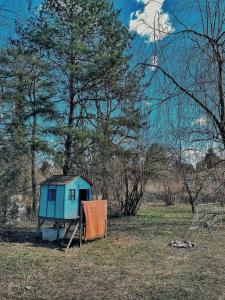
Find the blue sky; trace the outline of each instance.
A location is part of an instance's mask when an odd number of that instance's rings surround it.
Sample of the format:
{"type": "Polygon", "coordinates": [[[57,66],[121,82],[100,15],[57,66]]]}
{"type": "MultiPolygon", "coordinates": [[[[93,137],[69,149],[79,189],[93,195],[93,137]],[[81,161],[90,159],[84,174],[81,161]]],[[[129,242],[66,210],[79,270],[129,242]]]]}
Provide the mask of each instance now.
{"type": "MultiPolygon", "coordinates": [[[[14,19],[18,19],[23,20],[28,16],[28,0],[0,0],[0,7],[9,10],[10,12],[5,11],[1,11],[0,16],[1,27],[7,28],[7,32],[13,29],[13,23],[14,19]]],[[[130,21],[131,15],[138,11],[144,11],[144,3],[148,0],[113,0],[114,7],[121,10],[121,19],[128,27],[130,21]]],[[[175,5],[177,0],[150,0],[154,3],[158,3],[157,8],[161,7],[163,11],[168,12],[175,5]]],[[[38,7],[43,0],[32,0],[33,4],[33,7],[38,7]]],[[[153,7],[152,16],[156,13],[153,7]]]]}
{"type": "MultiPolygon", "coordinates": [[[[152,19],[158,11],[162,12],[163,16],[162,22],[169,21],[169,16],[168,11],[172,10],[172,9],[176,4],[178,0],[151,0],[151,3],[145,6],[147,0],[115,0],[113,1],[115,8],[121,10],[120,19],[135,32],[136,31],[136,36],[135,40],[133,44],[133,58],[137,61],[144,56],[149,56],[151,60],[150,54],[152,47],[154,44],[151,38],[151,32],[146,31],[144,27],[144,33],[143,34],[142,25],[140,20],[144,17],[150,24],[152,19]],[[135,28],[131,22],[136,22],[135,19],[137,20],[137,24],[139,27],[135,28]]],[[[6,40],[8,36],[14,34],[14,25],[15,19],[19,19],[21,21],[25,20],[29,16],[28,7],[28,0],[0,0],[0,7],[9,10],[9,12],[3,10],[0,14],[0,26],[4,28],[4,30],[0,32],[0,36],[2,40],[6,40]]],[[[33,7],[37,9],[43,0],[32,0],[33,7]]],[[[155,117],[158,117],[156,112],[155,117]]]]}
{"type": "MultiPolygon", "coordinates": [[[[133,46],[133,55],[136,62],[146,56],[147,59],[151,60],[151,53],[155,43],[159,43],[166,38],[168,32],[177,30],[177,25],[170,12],[184,0],[113,0],[115,8],[121,10],[120,19],[134,32],[136,32],[136,37],[133,46]],[[159,14],[159,22],[163,28],[164,34],[156,34],[153,39],[153,33],[152,26],[154,26],[155,19],[159,14]],[[143,20],[149,24],[149,28],[143,23],[143,20]]],[[[10,11],[0,11],[0,26],[5,29],[0,31],[0,36],[1,40],[6,40],[9,35],[13,34],[14,30],[14,22],[17,18],[21,21],[26,19],[29,16],[27,0],[0,0],[0,7],[10,11]]],[[[154,112],[151,117],[154,125],[153,135],[156,136],[156,132],[158,132],[157,138],[153,137],[153,141],[165,143],[168,139],[168,132],[165,132],[161,129],[168,130],[164,125],[166,121],[165,118],[171,115],[171,122],[176,123],[176,103],[174,103],[174,108],[166,107],[167,113],[163,112],[162,114],[160,110],[154,112]]],[[[33,7],[37,9],[42,1],[40,0],[33,0],[33,7]]],[[[190,22],[196,21],[194,16],[188,15],[189,21],[190,22]]],[[[153,89],[154,93],[154,87],[151,86],[150,94],[153,89]]],[[[157,24],[156,26],[156,33],[157,31],[157,24]]]]}
{"type": "MultiPolygon", "coordinates": [[[[170,21],[170,16],[169,12],[172,11],[178,2],[178,0],[112,0],[116,9],[121,11],[120,17],[123,23],[127,26],[134,32],[136,32],[136,38],[133,47],[133,55],[135,59],[148,55],[154,44],[152,37],[152,30],[146,30],[146,26],[141,25],[143,19],[151,25],[156,14],[160,12],[162,16],[160,22],[166,26],[169,26],[168,31],[172,30],[173,26],[170,21]],[[140,54],[140,49],[142,53],[140,54]]],[[[29,16],[28,7],[28,0],[0,0],[0,7],[10,11],[0,11],[0,25],[4,30],[0,31],[1,44],[3,40],[7,40],[8,36],[14,34],[14,24],[15,20],[23,21],[29,16]]],[[[34,10],[37,9],[43,0],[32,0],[34,10]]],[[[161,38],[156,38],[157,40],[161,40],[161,38]]]]}

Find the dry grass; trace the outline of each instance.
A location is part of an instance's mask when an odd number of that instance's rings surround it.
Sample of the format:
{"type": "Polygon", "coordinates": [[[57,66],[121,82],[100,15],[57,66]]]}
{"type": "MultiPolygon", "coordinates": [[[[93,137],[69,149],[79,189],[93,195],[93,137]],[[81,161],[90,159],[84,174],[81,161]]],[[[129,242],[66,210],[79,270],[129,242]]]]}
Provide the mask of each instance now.
{"type": "Polygon", "coordinates": [[[26,230],[0,236],[0,299],[167,299],[225,299],[225,225],[218,229],[213,236],[204,231],[197,237],[198,248],[194,251],[170,248],[167,243],[173,239],[184,239],[191,217],[190,208],[185,206],[172,207],[154,206],[145,206],[136,218],[109,219],[109,239],[86,243],[81,250],[76,245],[66,254],[50,244],[40,244],[35,241],[32,233],[28,234],[26,230]]]}

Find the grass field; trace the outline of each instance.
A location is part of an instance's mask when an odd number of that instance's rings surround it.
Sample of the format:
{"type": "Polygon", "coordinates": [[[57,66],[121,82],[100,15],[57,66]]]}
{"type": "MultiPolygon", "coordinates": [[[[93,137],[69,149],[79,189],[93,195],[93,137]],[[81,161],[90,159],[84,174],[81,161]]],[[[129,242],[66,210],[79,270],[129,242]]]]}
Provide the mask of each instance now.
{"type": "Polygon", "coordinates": [[[75,244],[67,254],[50,244],[41,244],[36,242],[30,228],[22,227],[20,231],[4,232],[0,235],[0,299],[149,299],[225,299],[225,224],[217,229],[213,235],[204,230],[196,237],[197,250],[177,249],[167,246],[170,241],[176,239],[184,239],[189,232],[187,229],[192,219],[189,206],[177,206],[171,207],[146,205],[140,212],[138,216],[133,218],[109,219],[108,239],[96,241],[84,244],[81,251],[75,244]]]}

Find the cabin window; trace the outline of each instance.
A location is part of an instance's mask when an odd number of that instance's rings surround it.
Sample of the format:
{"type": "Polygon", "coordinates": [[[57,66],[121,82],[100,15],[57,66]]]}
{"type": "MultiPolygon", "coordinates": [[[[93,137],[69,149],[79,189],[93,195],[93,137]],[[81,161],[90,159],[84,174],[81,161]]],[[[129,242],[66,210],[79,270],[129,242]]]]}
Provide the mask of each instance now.
{"type": "Polygon", "coordinates": [[[56,201],[56,189],[54,189],[52,188],[48,190],[48,200],[51,201],[56,201]]]}
{"type": "Polygon", "coordinates": [[[70,189],[69,192],[69,200],[74,201],[72,200],[76,200],[75,199],[76,194],[75,189],[70,189]]]}

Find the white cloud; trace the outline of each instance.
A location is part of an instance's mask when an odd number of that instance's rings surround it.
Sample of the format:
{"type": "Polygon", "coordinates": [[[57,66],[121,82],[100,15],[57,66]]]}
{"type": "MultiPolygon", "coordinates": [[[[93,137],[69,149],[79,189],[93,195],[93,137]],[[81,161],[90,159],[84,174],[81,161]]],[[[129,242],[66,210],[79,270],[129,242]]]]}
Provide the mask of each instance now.
{"type": "Polygon", "coordinates": [[[173,31],[173,28],[169,21],[169,17],[168,14],[163,12],[162,7],[165,0],[137,0],[137,2],[144,2],[145,6],[143,11],[137,11],[136,13],[132,13],[130,17],[130,31],[136,31],[139,35],[143,36],[147,36],[150,42],[152,42],[163,39],[167,35],[173,31]]]}
{"type": "Polygon", "coordinates": [[[199,118],[194,121],[194,125],[196,125],[203,126],[207,124],[207,118],[205,117],[201,117],[199,118]]]}

